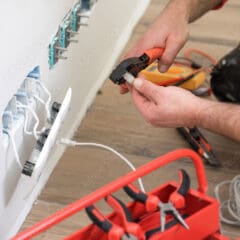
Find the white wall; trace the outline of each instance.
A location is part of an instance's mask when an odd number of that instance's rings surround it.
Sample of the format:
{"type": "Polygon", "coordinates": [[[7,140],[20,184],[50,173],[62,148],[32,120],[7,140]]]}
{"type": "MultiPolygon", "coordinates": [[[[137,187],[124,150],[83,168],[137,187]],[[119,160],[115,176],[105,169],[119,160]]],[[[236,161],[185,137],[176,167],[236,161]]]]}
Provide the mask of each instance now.
{"type": "MultiPolygon", "coordinates": [[[[1,31],[0,46],[1,53],[0,66],[0,78],[1,88],[0,113],[2,114],[8,102],[19,87],[28,73],[34,66],[39,65],[41,69],[42,80],[52,93],[54,100],[61,101],[68,87],[72,87],[73,91],[71,108],[60,135],[71,137],[86,111],[93,100],[97,91],[109,74],[116,60],[129,37],[134,26],[148,5],[149,0],[98,0],[93,12],[87,28],[82,27],[78,36],[78,43],[72,43],[66,54],[68,60],[60,60],[51,71],[48,66],[48,45],[65,15],[71,8],[76,1],[70,0],[39,0],[33,1],[29,0],[13,1],[0,1],[0,27],[1,31]]],[[[8,239],[18,230],[35,200],[43,187],[57,162],[64,150],[61,146],[55,147],[52,151],[44,171],[34,187],[34,180],[33,183],[34,189],[28,197],[23,191],[18,195],[14,195],[21,171],[16,165],[10,144],[8,150],[1,130],[0,133],[0,239],[8,239]],[[10,167],[6,170],[6,161],[10,167]]],[[[15,140],[23,162],[27,160],[35,142],[22,136],[22,131],[15,140]]],[[[3,127],[0,120],[0,129],[3,127]]]]}

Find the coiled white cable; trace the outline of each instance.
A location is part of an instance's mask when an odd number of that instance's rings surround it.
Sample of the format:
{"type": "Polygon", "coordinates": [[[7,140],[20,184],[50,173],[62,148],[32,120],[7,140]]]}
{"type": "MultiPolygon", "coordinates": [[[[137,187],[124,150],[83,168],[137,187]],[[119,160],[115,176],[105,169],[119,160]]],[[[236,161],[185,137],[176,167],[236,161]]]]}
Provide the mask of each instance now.
{"type": "Polygon", "coordinates": [[[227,224],[236,226],[240,226],[240,175],[238,175],[229,181],[224,181],[215,186],[215,193],[216,197],[220,203],[220,217],[222,222],[227,224]],[[220,190],[225,186],[229,186],[229,199],[223,201],[220,196],[220,190]],[[224,210],[227,211],[227,212],[230,217],[231,218],[226,217],[224,213],[223,214],[224,210]]]}
{"type": "MultiPolygon", "coordinates": [[[[69,146],[89,146],[101,148],[109,151],[113,153],[119,157],[121,159],[134,171],[136,171],[136,169],[134,165],[126,158],[124,156],[114,149],[106,145],[101,144],[97,143],[89,142],[78,142],[68,139],[62,138],[59,143],[69,146]]],[[[138,181],[140,187],[143,192],[145,192],[145,189],[141,178],[139,178],[138,181]]]]}

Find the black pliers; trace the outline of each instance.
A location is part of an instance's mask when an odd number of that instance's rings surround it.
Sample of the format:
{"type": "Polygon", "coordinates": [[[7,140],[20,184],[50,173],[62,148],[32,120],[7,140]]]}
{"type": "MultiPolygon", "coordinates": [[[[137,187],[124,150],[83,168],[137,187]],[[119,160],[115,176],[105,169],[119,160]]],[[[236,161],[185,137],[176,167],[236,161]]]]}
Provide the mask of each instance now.
{"type": "Polygon", "coordinates": [[[147,50],[139,57],[134,57],[123,60],[113,71],[110,76],[111,81],[116,84],[120,85],[125,83],[126,81],[130,84],[132,84],[134,80],[140,72],[148,66],[153,62],[161,57],[163,53],[163,49],[161,48],[154,48],[147,50]]]}
{"type": "Polygon", "coordinates": [[[146,212],[152,212],[159,211],[160,215],[160,228],[161,232],[165,231],[166,227],[166,215],[172,215],[176,221],[186,228],[187,229],[189,229],[189,227],[177,209],[181,209],[185,207],[186,201],[185,203],[185,198],[189,190],[190,186],[190,178],[186,171],[182,169],[179,170],[180,183],[178,187],[169,197],[168,202],[164,203],[157,196],[150,194],[145,193],[141,191],[137,188],[134,185],[130,184],[124,187],[124,191],[133,199],[144,204],[146,212]]]}
{"type": "Polygon", "coordinates": [[[145,240],[145,236],[139,224],[135,223],[132,218],[129,210],[122,201],[118,199],[112,195],[108,195],[105,199],[105,200],[114,211],[119,220],[118,224],[115,223],[110,220],[99,212],[97,208],[93,205],[88,206],[86,209],[86,213],[96,226],[98,226],[101,230],[107,234],[107,239],[112,240],[145,240]]]}

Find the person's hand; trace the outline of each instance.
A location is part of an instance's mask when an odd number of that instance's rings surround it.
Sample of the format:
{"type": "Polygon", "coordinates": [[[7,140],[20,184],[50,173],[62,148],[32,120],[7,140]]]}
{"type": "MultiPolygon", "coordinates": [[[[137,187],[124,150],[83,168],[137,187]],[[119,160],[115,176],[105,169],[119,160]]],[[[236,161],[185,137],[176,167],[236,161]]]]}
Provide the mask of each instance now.
{"type": "MultiPolygon", "coordinates": [[[[159,72],[166,72],[170,66],[173,62],[177,54],[187,41],[188,33],[188,18],[184,8],[184,6],[180,6],[174,1],[169,3],[169,4],[150,27],[147,32],[143,35],[131,50],[126,54],[125,58],[140,56],[146,50],[156,47],[165,48],[164,52],[159,62],[159,72]]],[[[129,91],[125,84],[120,87],[120,93],[124,94],[129,91]]]]}
{"type": "Polygon", "coordinates": [[[173,62],[177,54],[186,42],[188,35],[188,22],[187,17],[185,17],[184,13],[180,13],[176,3],[174,7],[168,6],[163,12],[155,21],[150,27],[146,33],[142,36],[134,47],[127,53],[126,58],[133,56],[138,56],[142,54],[145,50],[156,47],[165,48],[164,52],[159,62],[159,72],[166,72],[170,66],[173,62]]]}
{"type": "Polygon", "coordinates": [[[201,102],[200,98],[195,96],[191,93],[186,90],[182,89],[178,87],[171,86],[167,87],[158,86],[146,80],[140,78],[136,78],[134,82],[131,91],[133,100],[138,110],[141,114],[145,120],[147,122],[156,127],[175,127],[186,126],[191,127],[195,125],[198,111],[198,107],[201,102]]]}

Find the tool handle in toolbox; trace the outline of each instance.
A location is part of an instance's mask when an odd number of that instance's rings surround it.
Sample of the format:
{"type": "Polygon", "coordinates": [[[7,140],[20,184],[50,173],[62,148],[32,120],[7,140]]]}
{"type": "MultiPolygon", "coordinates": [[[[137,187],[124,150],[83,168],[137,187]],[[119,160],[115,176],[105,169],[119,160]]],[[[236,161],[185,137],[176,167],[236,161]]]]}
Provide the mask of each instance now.
{"type": "Polygon", "coordinates": [[[129,210],[123,202],[112,195],[111,194],[106,197],[105,198],[106,202],[110,205],[117,214],[119,216],[120,216],[123,223],[132,222],[133,222],[132,215],[131,217],[131,212],[129,210]]]}
{"type": "Polygon", "coordinates": [[[100,228],[102,230],[107,233],[112,229],[113,225],[107,218],[100,213],[94,205],[90,205],[85,209],[87,214],[94,224],[100,228]]]}
{"type": "Polygon", "coordinates": [[[184,169],[180,169],[179,172],[180,181],[180,185],[178,189],[177,188],[177,193],[185,197],[188,192],[190,188],[190,184],[191,184],[190,178],[188,174],[184,169]]]}
{"type": "Polygon", "coordinates": [[[26,230],[11,239],[14,240],[23,240],[30,239],[35,236],[45,231],[60,222],[73,215],[77,213],[88,206],[102,199],[108,195],[114,192],[135,181],[139,178],[144,176],[170,163],[178,160],[184,158],[189,158],[194,163],[197,177],[198,179],[198,190],[200,194],[206,194],[207,190],[207,182],[206,175],[203,163],[201,159],[196,152],[189,149],[179,149],[166,154],[155,159],[149,162],[124,176],[119,178],[114,181],[79,200],[78,200],[55,213],[26,230]]]}
{"type": "Polygon", "coordinates": [[[138,201],[144,204],[145,204],[148,198],[148,195],[140,190],[132,184],[129,184],[123,188],[124,190],[128,195],[128,196],[132,198],[133,200],[138,201]]]}
{"type": "Polygon", "coordinates": [[[145,205],[145,209],[149,212],[154,211],[158,208],[160,201],[158,197],[157,196],[145,193],[140,190],[132,184],[129,184],[123,188],[126,193],[134,200],[142,203],[145,205]]]}
{"type": "Polygon", "coordinates": [[[156,60],[160,58],[161,58],[162,54],[163,54],[164,50],[163,48],[154,48],[146,50],[145,49],[144,53],[140,58],[143,56],[144,56],[144,54],[147,55],[148,59],[148,65],[155,61],[156,60]]]}
{"type": "MultiPolygon", "coordinates": [[[[133,221],[132,216],[130,211],[122,201],[110,194],[105,199],[108,204],[112,207],[117,217],[118,216],[120,219],[120,225],[122,226],[126,233],[138,237],[137,239],[141,240],[145,239],[145,235],[140,226],[140,225],[133,221]]],[[[131,237],[128,239],[132,239],[131,237]]]]}
{"type": "MultiPolygon", "coordinates": [[[[183,169],[181,169],[177,172],[179,173],[180,181],[179,186],[176,190],[176,191],[171,194],[170,197],[169,201],[173,203],[176,208],[183,208],[185,205],[185,197],[188,192],[190,188],[190,178],[186,171],[183,169]]],[[[132,184],[129,184],[123,188],[126,193],[133,199],[144,204],[145,204],[147,211],[151,211],[157,208],[159,204],[159,200],[157,196],[151,195],[149,195],[143,192],[136,187],[132,184]]]]}
{"type": "Polygon", "coordinates": [[[179,186],[176,191],[175,191],[170,195],[169,200],[174,206],[176,209],[180,209],[185,207],[185,197],[187,194],[190,188],[190,184],[191,184],[190,178],[186,171],[184,169],[180,169],[178,173],[179,173],[180,181],[179,186]]]}

